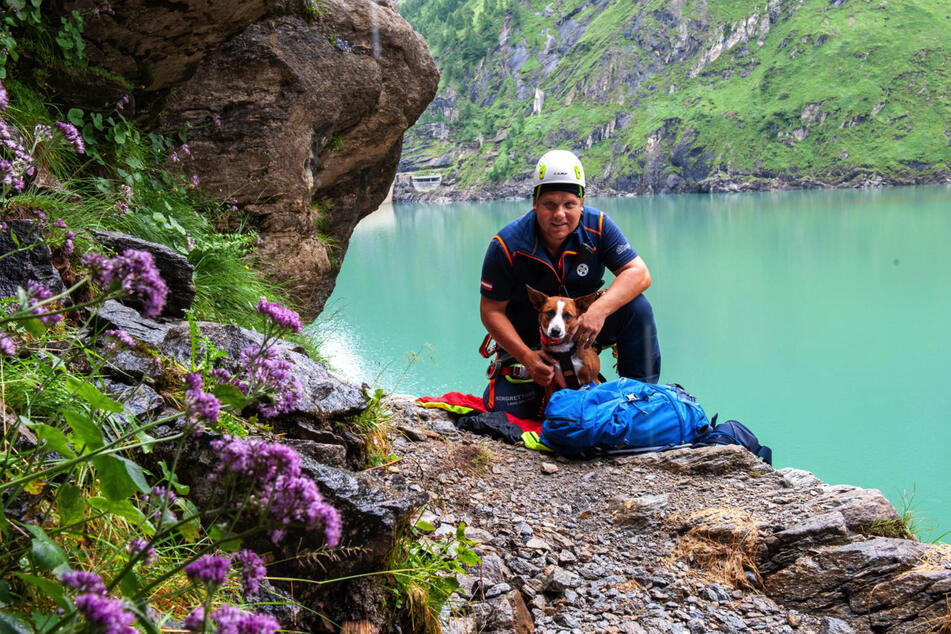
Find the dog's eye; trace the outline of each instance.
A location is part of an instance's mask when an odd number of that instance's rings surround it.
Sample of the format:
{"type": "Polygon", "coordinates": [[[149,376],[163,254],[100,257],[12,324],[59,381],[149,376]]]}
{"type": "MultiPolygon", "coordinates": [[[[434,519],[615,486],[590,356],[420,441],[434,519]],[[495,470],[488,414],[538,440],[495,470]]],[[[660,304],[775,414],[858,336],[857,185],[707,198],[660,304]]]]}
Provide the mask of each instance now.
{"type": "Polygon", "coordinates": [[[554,318],[556,314],[555,311],[551,310],[546,312],[546,317],[550,319],[552,319],[554,318]]]}
{"type": "Polygon", "coordinates": [[[570,322],[573,318],[573,316],[569,314],[565,314],[564,317],[564,318],[566,322],[570,322]]]}

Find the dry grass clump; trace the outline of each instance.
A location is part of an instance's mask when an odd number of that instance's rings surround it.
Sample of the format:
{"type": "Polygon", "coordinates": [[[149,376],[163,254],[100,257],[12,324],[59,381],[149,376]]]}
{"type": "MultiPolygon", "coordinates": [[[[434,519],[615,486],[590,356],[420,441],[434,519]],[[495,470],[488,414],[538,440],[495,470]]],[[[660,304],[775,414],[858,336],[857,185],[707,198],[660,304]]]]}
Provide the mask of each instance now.
{"type": "Polygon", "coordinates": [[[683,562],[693,568],[698,568],[706,578],[716,583],[725,583],[734,587],[754,590],[763,585],[755,560],[759,534],[757,522],[750,513],[736,507],[710,507],[695,512],[684,518],[679,518],[679,523],[687,530],[678,539],[671,553],[674,560],[683,562]],[[754,585],[746,575],[749,571],[757,581],[754,585]]]}
{"type": "Polygon", "coordinates": [[[483,473],[488,472],[490,463],[493,461],[494,457],[488,445],[483,443],[479,445],[463,445],[456,447],[452,453],[452,460],[457,468],[463,471],[474,474],[483,473]]]}

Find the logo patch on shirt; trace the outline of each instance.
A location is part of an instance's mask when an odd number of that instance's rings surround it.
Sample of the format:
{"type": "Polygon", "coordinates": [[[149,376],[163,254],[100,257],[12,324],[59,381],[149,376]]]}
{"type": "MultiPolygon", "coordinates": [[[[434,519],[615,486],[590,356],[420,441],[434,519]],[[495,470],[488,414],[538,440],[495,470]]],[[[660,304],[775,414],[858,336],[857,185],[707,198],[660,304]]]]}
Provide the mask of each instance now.
{"type": "Polygon", "coordinates": [[[588,274],[589,269],[588,264],[582,263],[577,266],[576,271],[579,276],[584,277],[588,274]]]}
{"type": "Polygon", "coordinates": [[[616,248],[616,254],[620,254],[625,251],[631,249],[631,245],[628,243],[624,243],[626,244],[620,245],[616,248]]]}
{"type": "Polygon", "coordinates": [[[493,290],[493,284],[485,280],[481,280],[481,287],[486,290],[491,291],[493,290]]]}

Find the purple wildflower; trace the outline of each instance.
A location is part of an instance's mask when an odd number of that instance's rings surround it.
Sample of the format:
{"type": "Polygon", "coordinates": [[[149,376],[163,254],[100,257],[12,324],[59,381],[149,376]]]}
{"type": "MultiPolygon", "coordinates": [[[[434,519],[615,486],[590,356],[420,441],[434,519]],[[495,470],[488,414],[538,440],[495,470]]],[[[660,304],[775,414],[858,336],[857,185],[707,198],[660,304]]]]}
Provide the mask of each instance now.
{"type": "Polygon", "coordinates": [[[229,383],[232,379],[232,375],[227,369],[223,368],[215,368],[210,371],[211,376],[218,380],[219,382],[224,383],[229,383]]]}
{"type": "Polygon", "coordinates": [[[219,454],[219,463],[211,476],[217,480],[232,482],[236,485],[251,488],[251,503],[257,507],[271,529],[271,538],[276,544],[283,538],[286,528],[293,523],[298,523],[310,528],[322,521],[327,545],[336,547],[340,537],[340,519],[337,511],[323,500],[313,481],[300,475],[300,456],[291,448],[277,443],[267,443],[259,439],[247,440],[226,437],[212,442],[212,446],[219,454]]]}
{"type": "Polygon", "coordinates": [[[56,121],[55,125],[72,144],[78,154],[84,154],[85,150],[83,141],[79,132],[73,124],[66,122],[56,121]]]}
{"type": "Polygon", "coordinates": [[[170,158],[173,163],[179,163],[180,159],[176,151],[174,150],[170,153],[170,158]]]}
{"type": "Polygon", "coordinates": [[[134,538],[125,545],[125,550],[134,556],[143,553],[140,560],[143,567],[149,567],[156,561],[157,557],[154,549],[147,540],[140,538],[134,538]]]}
{"type": "Polygon", "coordinates": [[[104,332],[107,337],[111,337],[117,340],[127,348],[132,349],[136,347],[136,342],[127,331],[119,329],[111,329],[104,332]]]}
{"type": "Polygon", "coordinates": [[[274,634],[280,627],[279,623],[273,616],[246,612],[230,605],[223,605],[211,614],[211,619],[217,624],[217,634],[274,634]]]}
{"type": "Polygon", "coordinates": [[[186,238],[186,249],[189,253],[190,252],[195,249],[195,241],[191,235],[187,235],[186,238]]]}
{"type": "Polygon", "coordinates": [[[158,485],[153,487],[149,493],[145,495],[146,502],[154,503],[157,505],[164,505],[169,506],[177,500],[177,496],[174,492],[161,485],[158,485]]]}
{"type": "Polygon", "coordinates": [[[52,140],[53,136],[51,127],[43,124],[37,124],[34,128],[34,142],[40,142],[52,140]]]}
{"type": "Polygon", "coordinates": [[[302,327],[298,313],[275,302],[268,302],[266,298],[261,296],[255,309],[258,313],[263,315],[280,328],[289,330],[295,333],[299,333],[302,327]]]}
{"type": "Polygon", "coordinates": [[[44,324],[49,325],[55,324],[62,320],[62,314],[49,314],[49,307],[36,305],[53,297],[53,292],[46,286],[33,280],[27,281],[28,291],[28,296],[32,307],[31,314],[37,315],[44,324]]]}
{"type": "Polygon", "coordinates": [[[210,555],[204,555],[185,566],[184,571],[190,579],[197,579],[203,583],[214,586],[220,586],[227,580],[227,573],[230,566],[230,561],[226,558],[210,555]]]}
{"type": "Polygon", "coordinates": [[[122,193],[122,198],[116,201],[114,206],[121,217],[122,216],[129,212],[133,193],[131,187],[124,184],[120,186],[122,193]]]}
{"type": "Polygon", "coordinates": [[[203,383],[200,375],[193,373],[189,373],[186,378],[187,388],[185,392],[185,400],[186,410],[189,420],[194,421],[201,420],[214,423],[218,420],[220,409],[220,403],[215,396],[202,390],[203,383]]]}
{"type": "Polygon", "coordinates": [[[107,592],[100,576],[93,573],[80,570],[72,571],[72,570],[62,574],[60,577],[61,582],[66,586],[85,594],[89,593],[103,595],[107,592]]]}
{"type": "Polygon", "coordinates": [[[176,494],[172,491],[163,486],[154,486],[149,493],[145,494],[144,500],[152,509],[151,518],[158,520],[165,517],[175,521],[175,516],[168,510],[177,498],[176,494]]]}
{"type": "Polygon", "coordinates": [[[91,270],[94,279],[105,288],[117,283],[129,295],[138,297],[143,303],[143,313],[149,317],[159,316],[164,305],[168,290],[156,267],[151,253],[128,249],[120,256],[107,260],[99,254],[88,253],[82,257],[81,263],[91,270]]]}
{"type": "Polygon", "coordinates": [[[7,92],[1,81],[0,81],[0,109],[6,109],[8,106],[8,97],[7,92]]]}
{"type": "Polygon", "coordinates": [[[62,218],[58,218],[53,224],[54,227],[56,227],[64,229],[68,229],[68,227],[64,220],[62,218]]]}
{"type": "Polygon", "coordinates": [[[200,182],[199,178],[197,174],[193,174],[191,178],[191,181],[194,187],[198,187],[200,182]]]}
{"type": "Polygon", "coordinates": [[[120,99],[120,100],[116,102],[115,107],[119,110],[123,110],[125,106],[129,104],[130,98],[128,94],[123,94],[120,99]]]}
{"type": "Polygon", "coordinates": [[[16,346],[13,340],[7,335],[3,333],[0,333],[0,354],[8,356],[12,356],[16,354],[16,346]]]}
{"type": "Polygon", "coordinates": [[[19,134],[7,127],[6,123],[0,120],[0,147],[6,148],[8,157],[0,160],[0,180],[5,187],[10,187],[15,191],[19,191],[25,188],[25,176],[32,176],[35,171],[34,158],[28,149],[21,144],[19,134]]]}
{"type": "Polygon", "coordinates": [[[216,128],[220,129],[222,126],[222,121],[219,114],[215,113],[213,116],[213,121],[216,128]]]}
{"type": "Polygon", "coordinates": [[[75,598],[76,608],[83,613],[87,621],[92,625],[101,629],[104,634],[137,634],[137,629],[131,625],[135,619],[134,613],[126,611],[124,601],[110,598],[99,594],[81,594],[75,598]]]}
{"type": "Polygon", "coordinates": [[[186,156],[191,157],[191,154],[190,149],[187,143],[183,143],[179,148],[182,153],[186,156]]]}
{"type": "Polygon", "coordinates": [[[267,571],[262,558],[252,551],[247,549],[242,549],[235,557],[235,561],[241,564],[242,594],[245,600],[249,600],[249,597],[257,593],[260,583],[264,578],[267,571]]]}
{"type": "Polygon", "coordinates": [[[277,357],[277,351],[271,347],[263,349],[258,345],[247,346],[239,354],[240,363],[244,370],[239,379],[248,384],[244,391],[246,395],[259,400],[258,407],[262,415],[267,418],[292,411],[302,397],[303,389],[298,379],[292,375],[293,364],[286,360],[277,357]]]}
{"type": "Polygon", "coordinates": [[[202,632],[204,627],[205,615],[204,608],[200,606],[196,608],[185,617],[183,624],[184,629],[193,632],[202,632]]]}

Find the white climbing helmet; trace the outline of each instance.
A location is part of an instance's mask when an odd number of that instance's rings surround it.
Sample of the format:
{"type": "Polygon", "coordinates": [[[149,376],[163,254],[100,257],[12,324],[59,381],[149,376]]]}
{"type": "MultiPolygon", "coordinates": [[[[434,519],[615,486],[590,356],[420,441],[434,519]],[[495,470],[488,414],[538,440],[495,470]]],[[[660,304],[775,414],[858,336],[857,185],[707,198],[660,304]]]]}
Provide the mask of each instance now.
{"type": "Polygon", "coordinates": [[[537,197],[537,188],[542,185],[558,183],[563,184],[576,185],[580,187],[581,196],[585,187],[585,177],[583,167],[577,156],[570,151],[562,150],[551,150],[543,155],[539,161],[534,172],[533,183],[533,191],[537,197]]]}

